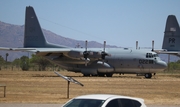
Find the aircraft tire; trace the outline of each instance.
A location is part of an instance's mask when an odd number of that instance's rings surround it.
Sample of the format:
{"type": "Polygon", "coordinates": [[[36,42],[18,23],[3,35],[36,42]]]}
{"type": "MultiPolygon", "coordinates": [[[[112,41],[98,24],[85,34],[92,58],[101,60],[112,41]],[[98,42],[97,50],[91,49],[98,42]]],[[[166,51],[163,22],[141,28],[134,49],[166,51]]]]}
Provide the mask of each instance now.
{"type": "Polygon", "coordinates": [[[98,73],[99,78],[100,77],[104,77],[106,75],[103,73],[98,73]]]}
{"type": "Polygon", "coordinates": [[[91,74],[91,76],[92,76],[94,77],[99,75],[95,74],[91,74]]]}
{"type": "Polygon", "coordinates": [[[145,79],[146,78],[150,79],[152,76],[152,74],[150,73],[146,73],[145,75],[145,79]]]}
{"type": "Polygon", "coordinates": [[[89,77],[91,75],[89,74],[83,74],[84,77],[89,77]]]}
{"type": "Polygon", "coordinates": [[[112,77],[113,73],[108,73],[107,72],[106,77],[112,77]]]}

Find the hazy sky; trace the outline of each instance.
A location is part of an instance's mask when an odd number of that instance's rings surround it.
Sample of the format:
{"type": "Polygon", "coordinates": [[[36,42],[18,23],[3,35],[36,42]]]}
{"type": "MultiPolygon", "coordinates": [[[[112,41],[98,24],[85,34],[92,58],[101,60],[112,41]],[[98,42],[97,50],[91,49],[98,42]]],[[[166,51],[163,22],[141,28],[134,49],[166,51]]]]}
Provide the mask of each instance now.
{"type": "Polygon", "coordinates": [[[156,41],[155,42],[155,48],[161,48],[163,39],[166,20],[168,15],[176,15],[178,22],[180,19],[180,0],[118,0],[0,0],[0,21],[12,24],[19,25],[24,25],[25,11],[25,7],[30,5],[34,7],[36,14],[39,19],[40,24],[43,29],[49,30],[59,35],[70,38],[74,39],[81,40],[95,41],[103,43],[103,41],[107,41],[107,44],[119,46],[124,47],[131,47],[135,48],[136,41],[139,41],[139,47],[151,47],[152,40],[156,41]]]}

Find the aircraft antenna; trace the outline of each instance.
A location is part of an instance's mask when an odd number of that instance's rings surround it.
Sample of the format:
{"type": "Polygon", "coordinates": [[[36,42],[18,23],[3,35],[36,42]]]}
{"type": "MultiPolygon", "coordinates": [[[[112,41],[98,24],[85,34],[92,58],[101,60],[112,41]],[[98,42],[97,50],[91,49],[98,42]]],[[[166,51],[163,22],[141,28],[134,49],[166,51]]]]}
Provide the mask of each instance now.
{"type": "Polygon", "coordinates": [[[76,48],[80,48],[80,44],[78,43],[77,42],[76,48]]]}

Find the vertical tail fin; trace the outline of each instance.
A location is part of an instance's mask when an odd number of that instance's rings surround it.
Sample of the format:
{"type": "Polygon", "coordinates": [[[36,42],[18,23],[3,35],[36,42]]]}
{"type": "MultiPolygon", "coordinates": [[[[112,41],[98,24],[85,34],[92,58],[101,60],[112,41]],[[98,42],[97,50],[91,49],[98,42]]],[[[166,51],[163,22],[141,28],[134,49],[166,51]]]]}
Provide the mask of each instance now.
{"type": "Polygon", "coordinates": [[[169,15],[167,19],[166,24],[164,35],[163,46],[162,44],[162,49],[165,49],[169,51],[180,51],[180,28],[177,20],[175,16],[173,15],[169,15]]]}
{"type": "Polygon", "coordinates": [[[25,25],[24,40],[24,47],[26,47],[33,48],[31,47],[40,48],[62,48],[67,46],[62,46],[48,43],[46,40],[44,35],[43,34],[42,30],[38,21],[38,19],[33,8],[34,7],[29,6],[27,8],[26,6],[25,21],[25,25]]]}
{"type": "Polygon", "coordinates": [[[41,29],[40,25],[37,18],[34,10],[33,7],[29,6],[27,8],[26,6],[25,25],[24,40],[24,47],[44,47],[46,43],[46,41],[41,29]]]}

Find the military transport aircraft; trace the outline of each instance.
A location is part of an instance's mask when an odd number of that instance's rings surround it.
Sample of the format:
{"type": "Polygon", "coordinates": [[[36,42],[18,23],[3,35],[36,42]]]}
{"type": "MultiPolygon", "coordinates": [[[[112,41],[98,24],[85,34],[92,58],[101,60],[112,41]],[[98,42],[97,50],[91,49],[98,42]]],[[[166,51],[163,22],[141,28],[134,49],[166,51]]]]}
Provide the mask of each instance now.
{"type": "Polygon", "coordinates": [[[122,48],[111,48],[105,49],[106,43],[105,41],[104,44],[104,48],[89,48],[88,50],[87,46],[88,44],[86,40],[85,44],[85,48],[72,48],[65,46],[53,44],[46,41],[45,37],[42,32],[41,28],[34,10],[33,7],[29,6],[27,7],[26,8],[25,22],[24,43],[24,47],[22,48],[12,48],[0,47],[0,50],[22,51],[32,52],[36,53],[36,55],[42,56],[47,59],[57,64],[61,67],[69,71],[75,72],[79,72],[86,76],[94,75],[111,77],[115,73],[131,73],[139,75],[144,75],[146,79],[147,78],[151,78],[153,73],[154,75],[156,72],[164,70],[167,66],[167,63],[161,60],[157,53],[150,50],[145,50],[122,48]]]}
{"type": "Polygon", "coordinates": [[[163,43],[162,48],[164,50],[155,50],[155,52],[162,54],[168,54],[175,55],[180,57],[180,44],[179,46],[180,42],[180,28],[177,20],[175,16],[173,15],[169,15],[167,19],[166,24],[164,35],[163,43]]]}

